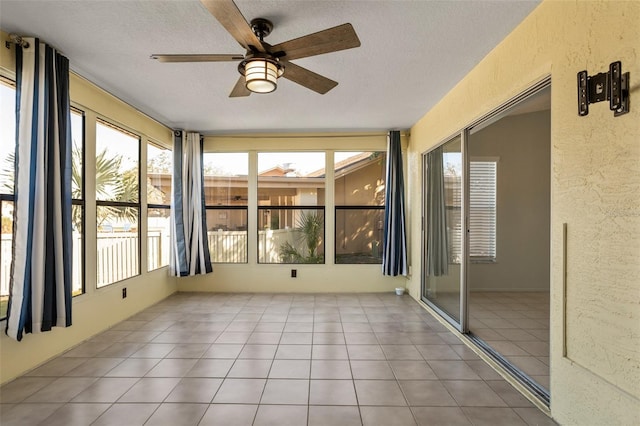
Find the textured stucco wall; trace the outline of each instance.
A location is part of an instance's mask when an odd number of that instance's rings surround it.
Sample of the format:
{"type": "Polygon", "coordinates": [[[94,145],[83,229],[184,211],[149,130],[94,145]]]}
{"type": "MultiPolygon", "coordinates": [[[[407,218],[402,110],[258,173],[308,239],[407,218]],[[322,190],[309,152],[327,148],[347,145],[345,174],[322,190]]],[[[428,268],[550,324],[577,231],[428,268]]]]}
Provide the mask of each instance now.
{"type": "MultiPolygon", "coordinates": [[[[640,418],[640,91],[640,62],[638,56],[640,45],[640,1],[556,1],[546,0],[447,95],[412,128],[409,151],[410,201],[420,200],[421,171],[420,154],[549,74],[552,79],[551,135],[552,148],[551,191],[551,414],[561,424],[592,425],[636,424],[640,418]],[[593,104],[587,117],[577,116],[576,73],[584,69],[591,75],[608,70],[609,62],[622,60],[623,70],[631,73],[631,113],[615,118],[606,103],[593,104]],[[568,225],[567,254],[567,308],[563,308],[563,238],[562,225],[568,225]],[[563,355],[565,314],[567,357],[563,355]]],[[[412,241],[420,241],[420,209],[413,205],[411,209],[412,241]]],[[[419,297],[419,278],[416,274],[410,282],[410,295],[419,297]]],[[[412,253],[414,269],[420,264],[420,253],[414,243],[412,253]]]]}

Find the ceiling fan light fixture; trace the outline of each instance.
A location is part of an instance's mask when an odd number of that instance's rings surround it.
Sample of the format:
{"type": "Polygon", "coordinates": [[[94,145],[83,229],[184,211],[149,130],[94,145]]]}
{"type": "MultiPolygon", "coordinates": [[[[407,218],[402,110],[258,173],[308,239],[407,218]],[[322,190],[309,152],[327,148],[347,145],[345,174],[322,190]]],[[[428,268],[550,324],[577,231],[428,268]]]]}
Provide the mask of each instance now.
{"type": "Polygon", "coordinates": [[[241,62],[239,68],[240,72],[245,76],[245,85],[248,90],[255,93],[270,93],[277,89],[277,79],[283,75],[284,71],[284,67],[276,60],[265,57],[253,57],[241,62]]]}
{"type": "Polygon", "coordinates": [[[249,25],[234,0],[200,0],[203,5],[245,50],[245,56],[222,54],[155,54],[150,57],[161,62],[217,62],[241,60],[237,68],[242,77],[238,78],[229,96],[230,98],[246,97],[253,93],[271,93],[277,89],[277,79],[284,75],[285,66],[287,70],[285,78],[317,93],[323,95],[338,85],[336,81],[315,73],[290,61],[294,59],[299,59],[359,47],[361,43],[352,25],[347,23],[323,30],[274,45],[264,42],[264,38],[270,34],[274,27],[272,22],[267,19],[258,17],[251,20],[249,25]]]}

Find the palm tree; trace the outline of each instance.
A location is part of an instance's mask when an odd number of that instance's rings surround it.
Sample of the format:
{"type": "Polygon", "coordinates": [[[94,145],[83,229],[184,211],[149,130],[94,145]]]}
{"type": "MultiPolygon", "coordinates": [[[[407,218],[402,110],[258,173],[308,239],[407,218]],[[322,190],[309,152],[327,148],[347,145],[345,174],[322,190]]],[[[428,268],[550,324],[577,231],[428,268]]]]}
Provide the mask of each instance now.
{"type": "Polygon", "coordinates": [[[15,173],[14,175],[15,167],[15,153],[10,152],[5,159],[5,163],[0,175],[3,179],[4,183],[0,191],[3,193],[14,194],[14,185],[15,173]]]}
{"type": "MultiPolygon", "coordinates": [[[[122,173],[121,168],[123,157],[119,155],[109,157],[106,148],[96,155],[96,199],[101,200],[108,200],[126,202],[137,202],[139,197],[138,186],[138,171],[135,167],[122,173]]],[[[72,152],[71,192],[73,199],[83,199],[83,151],[74,141],[72,152]]],[[[97,226],[101,225],[108,219],[117,219],[137,221],[138,215],[137,209],[129,207],[102,206],[97,213],[97,226]]],[[[4,179],[4,184],[2,190],[8,193],[14,193],[15,167],[15,153],[9,153],[5,160],[5,164],[0,174],[4,179]]],[[[81,229],[82,221],[82,209],[72,209],[72,219],[75,229],[81,229]]]]}
{"type": "MultiPolygon", "coordinates": [[[[117,155],[110,157],[107,156],[107,150],[106,148],[96,155],[96,198],[99,200],[104,200],[124,202],[137,202],[139,198],[138,171],[137,167],[122,172],[121,167],[123,159],[122,155],[117,155]]],[[[108,219],[137,221],[138,217],[138,213],[137,209],[130,207],[102,206],[97,213],[97,226],[101,225],[108,219]]]]}
{"type": "Polygon", "coordinates": [[[298,221],[297,231],[300,231],[298,238],[299,245],[305,246],[302,254],[293,244],[286,242],[280,246],[280,254],[281,260],[285,263],[309,263],[318,264],[324,262],[324,254],[317,254],[317,249],[320,244],[322,239],[323,223],[323,219],[317,212],[307,212],[303,211],[298,221]]]}

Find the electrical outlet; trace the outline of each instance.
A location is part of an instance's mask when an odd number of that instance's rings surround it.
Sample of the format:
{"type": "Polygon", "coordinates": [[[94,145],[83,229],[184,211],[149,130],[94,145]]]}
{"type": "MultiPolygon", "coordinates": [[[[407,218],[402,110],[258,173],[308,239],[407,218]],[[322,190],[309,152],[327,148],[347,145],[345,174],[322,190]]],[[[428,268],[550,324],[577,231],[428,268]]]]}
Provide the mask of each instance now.
{"type": "Polygon", "coordinates": [[[122,297],[123,299],[127,297],[127,288],[125,287],[126,288],[122,288],[122,297]]]}
{"type": "Polygon", "coordinates": [[[291,269],[291,276],[292,278],[296,278],[297,276],[297,270],[295,269],[291,269]]]}

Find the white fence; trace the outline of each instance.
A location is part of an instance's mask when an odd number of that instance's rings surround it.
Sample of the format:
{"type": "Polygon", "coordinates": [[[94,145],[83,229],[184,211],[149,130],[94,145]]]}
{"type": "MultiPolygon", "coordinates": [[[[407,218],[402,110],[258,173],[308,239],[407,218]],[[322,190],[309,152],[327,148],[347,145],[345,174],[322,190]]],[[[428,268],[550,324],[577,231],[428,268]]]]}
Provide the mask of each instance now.
{"type": "Polygon", "coordinates": [[[218,263],[247,263],[247,231],[208,231],[208,241],[211,261],[218,263]]]}
{"type": "Polygon", "coordinates": [[[0,296],[5,296],[9,294],[9,285],[12,251],[12,234],[7,233],[1,234],[0,243],[0,296]]]}
{"type": "MultiPolygon", "coordinates": [[[[97,286],[100,287],[138,274],[140,270],[138,238],[138,233],[120,232],[102,233],[97,234],[96,269],[97,286]]],[[[247,231],[209,231],[208,238],[211,261],[217,263],[247,263],[247,231]]],[[[300,231],[294,229],[264,230],[258,232],[259,263],[276,263],[280,261],[280,247],[287,242],[298,248],[300,231]]],[[[168,232],[150,231],[147,238],[148,266],[149,271],[169,264],[170,238],[168,232]]],[[[12,234],[2,234],[0,242],[0,296],[8,295],[11,263],[12,234]]],[[[73,234],[73,249],[74,259],[72,271],[74,293],[81,290],[83,264],[80,260],[82,244],[81,234],[73,234]]]]}
{"type": "Polygon", "coordinates": [[[282,229],[280,230],[271,230],[259,231],[258,236],[258,250],[259,254],[258,261],[261,263],[280,263],[280,247],[287,242],[298,249],[300,239],[301,231],[294,229],[282,229]]]}
{"type": "Polygon", "coordinates": [[[147,266],[148,270],[154,270],[169,264],[170,242],[170,235],[168,231],[164,232],[159,230],[148,231],[147,240],[147,266]]]}
{"type": "MultiPolygon", "coordinates": [[[[9,292],[10,277],[12,256],[12,234],[8,233],[0,235],[0,296],[7,296],[9,292]]],[[[72,273],[73,293],[75,294],[81,290],[82,286],[82,279],[81,281],[83,263],[75,260],[72,265],[72,273]]],[[[82,242],[80,233],[74,233],[72,237],[72,247],[73,253],[81,253],[82,242]]]]}
{"type": "Polygon", "coordinates": [[[140,270],[138,238],[138,233],[122,232],[115,233],[98,233],[97,237],[96,266],[97,288],[138,274],[140,270]]]}

